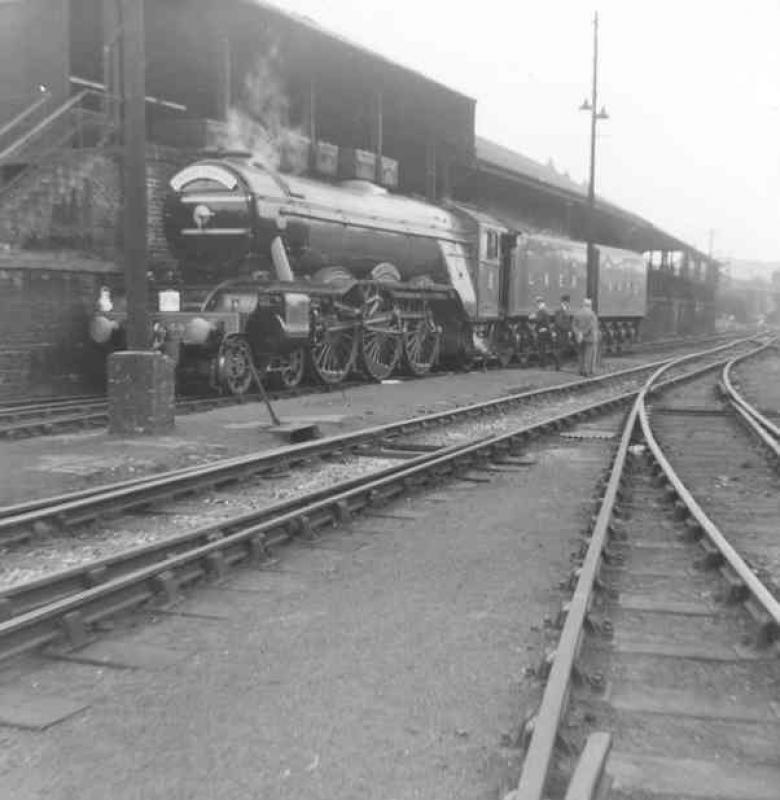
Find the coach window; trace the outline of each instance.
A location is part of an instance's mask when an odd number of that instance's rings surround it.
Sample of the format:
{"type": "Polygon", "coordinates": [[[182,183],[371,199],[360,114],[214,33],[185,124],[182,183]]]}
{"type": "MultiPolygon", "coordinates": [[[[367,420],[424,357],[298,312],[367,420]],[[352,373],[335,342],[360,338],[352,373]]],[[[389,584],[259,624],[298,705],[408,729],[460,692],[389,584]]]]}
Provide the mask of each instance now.
{"type": "Polygon", "coordinates": [[[490,229],[485,229],[485,260],[498,260],[499,254],[499,237],[497,231],[490,229]]]}

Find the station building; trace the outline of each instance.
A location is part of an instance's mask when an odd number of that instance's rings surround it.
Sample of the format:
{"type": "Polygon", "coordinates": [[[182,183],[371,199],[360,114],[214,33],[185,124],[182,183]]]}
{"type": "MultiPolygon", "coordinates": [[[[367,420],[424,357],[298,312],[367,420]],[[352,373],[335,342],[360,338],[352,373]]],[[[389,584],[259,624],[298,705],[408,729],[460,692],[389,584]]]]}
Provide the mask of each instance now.
{"type": "MultiPolygon", "coordinates": [[[[148,263],[152,278],[174,267],[162,233],[161,209],[170,175],[208,148],[253,149],[281,170],[308,172],[325,180],[366,178],[393,190],[443,203],[450,199],[476,204],[514,223],[519,230],[545,231],[583,240],[588,212],[586,188],[547,166],[474,135],[475,100],[328,31],[311,21],[259,0],[145,0],[147,124],[148,263]]],[[[90,376],[85,373],[88,318],[101,285],[115,287],[121,284],[121,36],[121,0],[0,0],[0,197],[0,397],[82,391],[90,376]]],[[[595,239],[603,244],[657,253],[650,276],[651,309],[643,330],[649,335],[706,327],[718,274],[703,254],[630,212],[597,198],[595,206],[595,239]]]]}

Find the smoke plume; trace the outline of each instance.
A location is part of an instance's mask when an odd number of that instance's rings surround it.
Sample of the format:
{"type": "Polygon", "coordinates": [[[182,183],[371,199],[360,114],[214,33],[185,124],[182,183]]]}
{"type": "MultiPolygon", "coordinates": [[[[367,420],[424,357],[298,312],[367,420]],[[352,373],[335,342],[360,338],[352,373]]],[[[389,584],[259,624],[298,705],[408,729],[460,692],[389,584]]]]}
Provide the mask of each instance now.
{"type": "Polygon", "coordinates": [[[229,109],[224,130],[218,133],[211,144],[228,150],[249,150],[255,159],[271,169],[299,173],[307,168],[307,155],[303,133],[289,126],[289,102],[277,69],[278,51],[272,47],[269,52],[256,58],[252,68],[244,77],[242,90],[234,105],[229,109]]]}

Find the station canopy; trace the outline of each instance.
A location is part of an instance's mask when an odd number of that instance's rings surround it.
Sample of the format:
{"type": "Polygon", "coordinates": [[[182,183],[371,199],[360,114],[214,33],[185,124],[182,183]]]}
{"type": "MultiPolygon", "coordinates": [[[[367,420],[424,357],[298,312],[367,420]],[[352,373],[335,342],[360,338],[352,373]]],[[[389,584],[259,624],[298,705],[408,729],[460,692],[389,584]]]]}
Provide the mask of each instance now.
{"type": "MultiPolygon", "coordinates": [[[[559,199],[583,213],[587,208],[588,189],[587,183],[578,183],[565,174],[560,173],[550,164],[543,164],[519,153],[482,137],[475,137],[476,162],[478,172],[494,176],[559,199]]],[[[692,257],[703,260],[709,260],[707,256],[676,237],[656,227],[653,223],[602,198],[597,195],[594,202],[598,228],[607,228],[616,232],[615,236],[631,244],[623,245],[640,252],[658,250],[689,252],[692,257]]]]}

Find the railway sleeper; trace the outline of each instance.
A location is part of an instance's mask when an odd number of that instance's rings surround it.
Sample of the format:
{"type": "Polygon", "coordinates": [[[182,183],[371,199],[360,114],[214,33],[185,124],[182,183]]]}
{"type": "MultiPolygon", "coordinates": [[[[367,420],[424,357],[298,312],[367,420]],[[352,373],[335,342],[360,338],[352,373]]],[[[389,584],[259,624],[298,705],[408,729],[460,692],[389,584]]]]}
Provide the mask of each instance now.
{"type": "Polygon", "coordinates": [[[737,574],[728,564],[724,563],[718,568],[726,583],[726,588],[723,597],[726,603],[732,604],[745,601],[748,597],[748,588],[737,574]]]}
{"type": "Polygon", "coordinates": [[[780,639],[780,628],[764,607],[759,604],[754,598],[749,598],[744,602],[744,606],[751,617],[755,622],[757,626],[757,631],[755,640],[755,644],[758,649],[767,649],[780,639]]]}
{"type": "Polygon", "coordinates": [[[695,563],[696,565],[705,569],[712,569],[720,567],[724,561],[724,556],[710,538],[705,536],[700,536],[698,541],[701,548],[705,551],[705,555],[695,563]]]}
{"type": "Polygon", "coordinates": [[[171,606],[177,602],[179,598],[179,582],[173,571],[167,570],[154,576],[151,580],[156,595],[160,597],[163,607],[171,606]]]}
{"type": "Polygon", "coordinates": [[[348,524],[352,518],[352,511],[347,500],[341,499],[334,504],[334,524],[348,524]]]}
{"type": "Polygon", "coordinates": [[[249,538],[246,543],[248,560],[251,566],[259,566],[271,559],[272,554],[268,545],[267,540],[264,534],[258,534],[249,538]]]}
{"type": "Polygon", "coordinates": [[[83,575],[83,582],[86,588],[92,588],[108,580],[108,568],[104,565],[98,565],[87,570],[83,575]]]}
{"type": "Polygon", "coordinates": [[[93,637],[88,633],[86,624],[83,615],[80,611],[72,611],[65,614],[62,619],[62,625],[71,648],[76,649],[84,647],[92,641],[93,637]]]}
{"type": "Polygon", "coordinates": [[[220,581],[225,578],[227,566],[225,557],[223,553],[219,551],[214,551],[206,555],[204,559],[206,569],[207,577],[212,580],[216,581],[220,581]]]}

